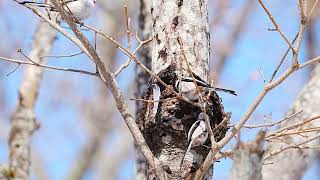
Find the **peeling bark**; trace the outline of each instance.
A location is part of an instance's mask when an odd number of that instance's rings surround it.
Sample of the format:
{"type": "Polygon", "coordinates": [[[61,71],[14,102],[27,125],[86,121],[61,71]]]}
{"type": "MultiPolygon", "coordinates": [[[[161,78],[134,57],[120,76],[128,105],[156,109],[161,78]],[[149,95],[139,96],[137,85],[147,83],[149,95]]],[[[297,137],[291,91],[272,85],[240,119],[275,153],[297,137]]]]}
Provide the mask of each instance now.
{"type": "MultiPolygon", "coordinates": [[[[10,167],[13,171],[15,175],[13,179],[29,179],[29,172],[31,161],[30,145],[31,141],[31,137],[33,133],[40,125],[36,122],[36,117],[34,112],[34,108],[39,92],[40,83],[42,78],[43,73],[43,69],[38,67],[30,66],[25,67],[24,75],[19,90],[19,95],[18,104],[16,110],[12,116],[11,121],[11,129],[8,142],[10,150],[10,167]]],[[[41,56],[48,55],[50,52],[54,41],[56,37],[56,31],[52,28],[45,22],[39,22],[34,38],[29,58],[36,62],[43,64],[46,64],[46,58],[40,58],[41,56]]]]}
{"type": "MultiPolygon", "coordinates": [[[[263,166],[263,180],[273,180],[275,176],[282,180],[300,180],[303,176],[306,171],[312,164],[316,158],[319,153],[319,151],[315,149],[289,149],[285,151],[267,161],[273,164],[268,164],[263,166]]],[[[292,114],[303,110],[303,113],[296,116],[288,121],[286,121],[280,125],[280,128],[306,120],[320,114],[320,65],[317,65],[313,72],[310,80],[302,90],[293,105],[290,109],[287,114],[292,114]]],[[[312,132],[303,134],[308,137],[303,137],[298,135],[288,136],[281,138],[282,142],[271,142],[268,147],[266,154],[278,150],[282,147],[284,147],[288,144],[285,143],[293,144],[297,144],[305,141],[309,138],[316,136],[320,133],[318,132],[312,132]]],[[[306,128],[309,127],[320,127],[320,121],[314,121],[303,126],[306,128]]],[[[311,146],[311,147],[319,145],[319,140],[315,140],[306,144],[306,146],[311,146]]]]}

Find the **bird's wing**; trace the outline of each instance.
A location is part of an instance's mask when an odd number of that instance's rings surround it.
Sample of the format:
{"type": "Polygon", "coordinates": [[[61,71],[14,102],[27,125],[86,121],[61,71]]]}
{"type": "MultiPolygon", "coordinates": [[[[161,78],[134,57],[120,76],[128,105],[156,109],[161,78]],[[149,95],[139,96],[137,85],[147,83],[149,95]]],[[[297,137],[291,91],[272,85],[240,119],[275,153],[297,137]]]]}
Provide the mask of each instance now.
{"type": "Polygon", "coordinates": [[[203,84],[209,85],[208,84],[208,83],[201,78],[201,77],[194,73],[193,74],[193,75],[195,79],[203,84]]]}
{"type": "Polygon", "coordinates": [[[198,126],[199,126],[200,120],[197,120],[191,127],[189,130],[188,135],[188,142],[190,142],[193,135],[193,133],[198,126]]]}

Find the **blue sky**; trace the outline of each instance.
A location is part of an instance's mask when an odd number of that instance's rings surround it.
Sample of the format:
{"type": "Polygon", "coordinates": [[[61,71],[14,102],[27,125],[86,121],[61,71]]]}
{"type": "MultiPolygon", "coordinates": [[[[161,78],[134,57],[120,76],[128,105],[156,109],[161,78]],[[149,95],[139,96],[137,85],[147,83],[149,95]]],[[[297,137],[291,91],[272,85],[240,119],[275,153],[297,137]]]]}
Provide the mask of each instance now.
{"type": "MultiPolygon", "coordinates": [[[[83,118],[79,112],[79,104],[74,104],[74,98],[88,100],[92,98],[97,90],[99,81],[92,77],[71,73],[46,70],[40,92],[39,99],[36,106],[36,113],[41,124],[41,129],[34,135],[33,148],[43,159],[45,167],[52,179],[63,179],[70,169],[80,147],[86,142],[88,130],[84,127],[83,118]],[[64,84],[64,92],[59,92],[60,84],[64,84]]],[[[263,81],[259,74],[258,68],[262,68],[265,77],[269,79],[277,63],[288,46],[277,32],[271,32],[266,29],[274,27],[265,13],[258,4],[249,20],[245,30],[235,47],[234,52],[229,58],[220,80],[220,86],[234,89],[240,94],[236,97],[221,94],[225,109],[232,112],[232,118],[235,123],[248,108],[263,86],[263,81]]],[[[26,9],[11,1],[1,1],[0,6],[0,34],[7,34],[0,43],[1,47],[0,56],[21,58],[14,50],[18,47],[22,48],[25,52],[29,52],[33,34],[38,19],[26,9]],[[14,11],[15,15],[10,14],[14,11]]],[[[281,119],[297,96],[299,91],[308,79],[308,70],[303,70],[296,73],[268,95],[255,112],[247,124],[262,124],[264,115],[270,116],[274,120],[281,119]]],[[[4,100],[0,100],[5,102],[5,106],[0,108],[0,118],[8,127],[10,115],[14,110],[17,102],[17,93],[23,71],[21,67],[9,77],[5,75],[14,69],[15,65],[6,63],[0,61],[0,83],[2,87],[0,93],[5,93],[4,100]]],[[[287,36],[292,39],[298,30],[299,24],[296,1],[284,1],[270,0],[266,4],[287,36]]],[[[78,68],[94,71],[95,67],[86,56],[82,55],[75,58],[70,58],[66,60],[49,59],[49,65],[78,68]]],[[[219,48],[219,44],[215,43],[227,38],[230,26],[226,25],[215,30],[218,35],[213,34],[211,39],[212,49],[211,55],[213,62],[215,53],[219,48]]],[[[60,34],[54,46],[52,54],[67,54],[63,51],[68,48],[68,53],[80,51],[60,34]]],[[[215,179],[224,179],[228,176],[232,162],[228,160],[223,160],[215,166],[215,179]]],[[[124,171],[119,174],[118,179],[132,179],[134,169],[133,152],[123,164],[124,171]]],[[[130,65],[118,79],[122,89],[126,91],[133,79],[134,65],[130,65]]],[[[0,162],[7,162],[8,153],[6,140],[1,137],[0,146],[0,162]]],[[[243,1],[234,1],[227,10],[229,14],[239,14],[239,6],[243,1]]],[[[305,175],[304,180],[311,180],[316,179],[317,166],[315,166],[305,175]]],[[[245,141],[252,139],[256,131],[243,130],[241,138],[245,141]]],[[[111,120],[117,122],[117,126],[121,127],[125,126],[117,112],[111,120]]],[[[306,55],[305,44],[303,44],[300,54],[300,59],[305,61],[306,55]]],[[[92,24],[98,28],[103,26],[91,18],[86,23],[92,24]]],[[[119,51],[117,58],[121,62],[126,58],[119,51]]],[[[105,147],[107,151],[111,142],[110,138],[106,138],[105,147]]],[[[90,171],[84,179],[91,179],[96,176],[90,171]]],[[[316,36],[319,40],[319,22],[316,26],[316,36]]],[[[85,32],[89,39],[93,40],[92,33],[85,32]]],[[[281,70],[289,66],[289,57],[281,70]]],[[[132,92],[125,92],[126,97],[133,97],[132,92]]],[[[137,12],[132,16],[134,23],[137,19],[137,12]]],[[[234,23],[230,17],[224,24],[234,23]]],[[[120,132],[112,132],[113,137],[119,136],[120,132]]],[[[210,16],[214,16],[214,12],[210,12],[210,16]]],[[[123,12],[118,12],[121,17],[123,12]]]]}

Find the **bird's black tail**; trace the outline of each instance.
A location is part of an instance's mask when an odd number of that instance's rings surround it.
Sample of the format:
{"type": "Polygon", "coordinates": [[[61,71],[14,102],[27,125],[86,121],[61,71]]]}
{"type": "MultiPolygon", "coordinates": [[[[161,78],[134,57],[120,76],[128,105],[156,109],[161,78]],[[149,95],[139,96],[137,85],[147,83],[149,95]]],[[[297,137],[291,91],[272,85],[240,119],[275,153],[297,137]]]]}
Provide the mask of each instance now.
{"type": "Polygon", "coordinates": [[[213,91],[219,91],[223,92],[237,96],[237,93],[233,90],[225,89],[223,88],[211,87],[206,88],[213,91]]]}
{"type": "Polygon", "coordinates": [[[233,90],[226,89],[220,88],[215,88],[216,91],[220,91],[224,92],[237,96],[237,93],[233,90]]]}

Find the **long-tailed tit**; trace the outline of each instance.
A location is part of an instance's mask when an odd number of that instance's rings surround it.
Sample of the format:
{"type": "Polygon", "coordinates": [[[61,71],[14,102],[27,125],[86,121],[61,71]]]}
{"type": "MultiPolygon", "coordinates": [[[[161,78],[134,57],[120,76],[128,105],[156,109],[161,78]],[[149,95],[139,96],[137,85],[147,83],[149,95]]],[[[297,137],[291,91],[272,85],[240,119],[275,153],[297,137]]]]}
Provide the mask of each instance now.
{"type": "MultiPolygon", "coordinates": [[[[92,11],[95,6],[96,2],[96,0],[63,0],[63,2],[62,4],[65,8],[65,10],[70,11],[73,15],[78,21],[82,21],[88,18],[90,15],[92,11]]],[[[30,1],[21,1],[23,2],[19,2],[19,4],[29,4],[31,5],[45,8],[50,11],[58,12],[56,8],[50,4],[36,2],[30,1]]]]}
{"type": "Polygon", "coordinates": [[[197,94],[196,87],[195,83],[196,83],[200,90],[211,91],[219,91],[224,92],[237,96],[236,92],[232,90],[220,88],[215,87],[211,85],[205,81],[195,74],[193,74],[195,82],[194,80],[193,82],[193,78],[189,77],[185,77],[181,78],[181,80],[178,79],[175,84],[175,88],[184,96],[188,98],[190,100],[195,100],[199,98],[197,94]]]}
{"type": "Polygon", "coordinates": [[[186,155],[190,150],[193,147],[199,146],[204,144],[208,137],[208,133],[206,125],[204,120],[204,116],[201,112],[198,116],[198,120],[192,125],[188,133],[188,140],[189,144],[187,150],[186,150],[181,163],[182,164],[186,155]]]}

